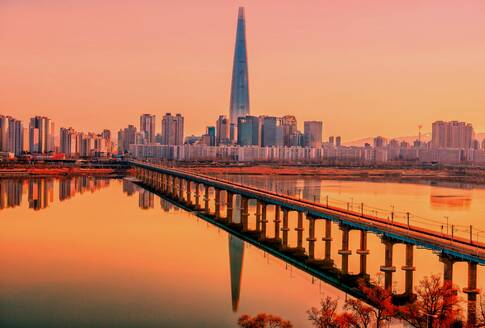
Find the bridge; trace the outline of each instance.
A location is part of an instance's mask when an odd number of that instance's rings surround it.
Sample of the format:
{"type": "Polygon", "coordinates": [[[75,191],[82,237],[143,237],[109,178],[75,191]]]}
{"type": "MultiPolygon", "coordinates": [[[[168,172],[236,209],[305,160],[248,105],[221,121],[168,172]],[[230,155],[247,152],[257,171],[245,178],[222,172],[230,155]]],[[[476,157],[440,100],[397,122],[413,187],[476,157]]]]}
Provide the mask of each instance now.
{"type": "Polygon", "coordinates": [[[438,256],[443,265],[443,277],[445,281],[453,282],[453,263],[465,261],[468,265],[468,286],[462,290],[468,297],[468,321],[471,325],[476,321],[477,279],[477,265],[485,265],[485,244],[471,238],[455,237],[411,224],[409,218],[406,223],[381,218],[364,213],[363,205],[359,212],[300,199],[253,187],[239,184],[183,169],[159,166],[154,164],[137,161],[129,161],[137,177],[145,187],[169,199],[185,209],[191,211],[235,235],[320,278],[355,296],[363,297],[353,283],[357,278],[368,277],[367,268],[367,234],[372,233],[380,236],[385,250],[384,262],[380,269],[384,275],[384,288],[392,289],[393,275],[397,268],[393,265],[393,246],[400,243],[405,245],[405,265],[401,268],[405,273],[405,293],[396,296],[402,299],[413,299],[414,260],[414,247],[429,249],[438,256]],[[349,258],[352,252],[349,247],[349,234],[350,230],[358,230],[360,234],[360,248],[356,251],[360,259],[358,275],[351,275],[348,268],[349,258]],[[341,267],[337,270],[330,256],[332,237],[332,223],[337,223],[341,232],[341,249],[337,252],[342,258],[341,267]],[[315,243],[317,239],[315,228],[317,222],[323,222],[324,230],[325,256],[320,259],[315,257],[315,243]],[[292,246],[289,242],[289,215],[291,211],[297,212],[296,245],[292,246]],[[269,208],[273,214],[274,231],[270,233],[267,228],[269,208]],[[250,200],[256,203],[254,215],[250,215],[250,209],[248,205],[250,200]],[[221,209],[224,198],[227,205],[224,214],[221,209]],[[304,240],[304,226],[309,227],[304,240]],[[236,196],[240,203],[238,207],[235,203],[236,196]],[[212,200],[214,207],[210,206],[212,200]]]}

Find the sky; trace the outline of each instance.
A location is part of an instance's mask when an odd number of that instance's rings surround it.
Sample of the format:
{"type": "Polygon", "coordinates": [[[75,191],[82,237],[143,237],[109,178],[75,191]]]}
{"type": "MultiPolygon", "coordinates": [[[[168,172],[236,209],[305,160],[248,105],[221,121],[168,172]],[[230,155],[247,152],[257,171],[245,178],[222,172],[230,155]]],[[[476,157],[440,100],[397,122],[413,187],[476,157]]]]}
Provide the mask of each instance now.
{"type": "Polygon", "coordinates": [[[302,130],[304,120],[320,120],[324,122],[324,136],[341,135],[345,141],[378,135],[393,136],[416,135],[420,124],[428,132],[434,120],[459,120],[471,122],[477,132],[485,132],[485,1],[418,0],[276,1],[189,0],[185,1],[125,0],[0,0],[0,112],[25,120],[34,115],[45,115],[53,119],[57,127],[71,127],[83,131],[100,131],[105,128],[115,131],[130,124],[138,125],[141,113],[156,114],[159,119],[165,112],[180,113],[185,116],[185,135],[202,134],[208,125],[214,125],[219,114],[229,115],[230,85],[238,6],[245,6],[246,13],[251,111],[253,115],[295,115],[302,130]]]}

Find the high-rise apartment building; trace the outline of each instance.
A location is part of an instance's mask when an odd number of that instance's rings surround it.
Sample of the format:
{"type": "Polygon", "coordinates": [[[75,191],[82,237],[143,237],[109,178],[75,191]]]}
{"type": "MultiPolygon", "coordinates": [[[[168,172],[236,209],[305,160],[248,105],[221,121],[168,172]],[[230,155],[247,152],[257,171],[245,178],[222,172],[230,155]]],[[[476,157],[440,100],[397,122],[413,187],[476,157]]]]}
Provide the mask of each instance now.
{"type": "Polygon", "coordinates": [[[184,140],[184,119],[181,114],[177,114],[174,116],[170,113],[166,113],[162,119],[162,145],[182,145],[184,140]]]}
{"type": "Polygon", "coordinates": [[[336,136],[335,141],[335,145],[336,147],[340,147],[342,145],[341,142],[341,136],[336,136]]]}
{"type": "Polygon", "coordinates": [[[260,145],[260,121],[258,117],[254,116],[251,116],[246,116],[238,118],[238,123],[237,134],[238,132],[237,141],[238,145],[243,146],[247,146],[251,145],[256,146],[260,145]]]}
{"type": "Polygon", "coordinates": [[[60,131],[60,152],[64,154],[65,154],[66,157],[71,157],[79,155],[78,138],[78,133],[72,128],[61,128],[60,131]]]}
{"type": "Polygon", "coordinates": [[[23,125],[21,121],[11,117],[7,116],[0,115],[0,152],[8,152],[12,153],[16,156],[21,155],[24,149],[24,129],[23,125]]]}
{"type": "Polygon", "coordinates": [[[29,144],[30,152],[40,154],[51,152],[55,151],[54,142],[54,124],[49,118],[41,116],[37,116],[30,119],[29,130],[29,144]]]}
{"type": "Polygon", "coordinates": [[[304,143],[306,147],[317,148],[321,147],[322,143],[323,127],[323,123],[320,121],[305,121],[304,124],[304,143]]]}
{"type": "Polygon", "coordinates": [[[10,118],[11,117],[7,116],[0,115],[0,152],[7,152],[8,150],[8,134],[9,122],[10,118]]]}
{"type": "Polygon", "coordinates": [[[136,142],[136,138],[137,130],[135,126],[131,125],[130,125],[126,128],[118,131],[118,154],[123,154],[128,153],[129,149],[129,145],[137,143],[136,142]]]}
{"type": "Polygon", "coordinates": [[[148,143],[154,143],[156,135],[155,132],[156,116],[154,115],[148,114],[144,114],[140,116],[140,132],[145,134],[145,142],[148,143]]]}
{"type": "Polygon", "coordinates": [[[473,126],[469,123],[454,121],[447,122],[443,121],[437,121],[432,124],[432,136],[431,147],[436,149],[441,148],[469,149],[473,147],[473,141],[475,137],[473,126]]]}
{"type": "Polygon", "coordinates": [[[230,123],[226,116],[222,115],[220,115],[216,123],[216,144],[219,145],[229,144],[230,142],[230,123]]]}
{"type": "Polygon", "coordinates": [[[378,136],[373,139],[374,147],[376,148],[380,148],[385,147],[388,143],[388,142],[387,138],[380,136],[378,136]]]}
{"type": "Polygon", "coordinates": [[[233,65],[230,104],[230,122],[235,127],[237,127],[239,117],[245,116],[250,114],[249,89],[248,67],[246,43],[245,20],[245,16],[244,7],[239,7],[238,14],[236,38],[233,65]]]}

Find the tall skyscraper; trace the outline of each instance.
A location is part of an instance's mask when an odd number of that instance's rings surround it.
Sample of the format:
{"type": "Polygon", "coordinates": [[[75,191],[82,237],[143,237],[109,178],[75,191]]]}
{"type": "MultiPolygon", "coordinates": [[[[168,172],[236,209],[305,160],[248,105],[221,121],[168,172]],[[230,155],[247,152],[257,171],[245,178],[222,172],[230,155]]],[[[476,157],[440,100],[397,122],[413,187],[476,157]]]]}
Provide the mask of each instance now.
{"type": "Polygon", "coordinates": [[[209,146],[215,146],[216,144],[216,128],[213,126],[208,126],[206,135],[207,134],[209,138],[209,146]]]}
{"type": "Polygon", "coordinates": [[[294,139],[295,133],[296,135],[298,131],[297,128],[297,121],[294,115],[287,115],[282,117],[283,134],[284,146],[290,147],[291,146],[298,146],[294,143],[294,139]]]}
{"type": "Polygon", "coordinates": [[[245,18],[244,7],[239,7],[238,16],[236,37],[235,50],[233,64],[231,89],[230,108],[230,123],[236,127],[238,122],[238,118],[250,114],[249,94],[248,73],[247,51],[246,44],[245,18]]]}
{"type": "Polygon", "coordinates": [[[315,148],[321,147],[322,143],[323,125],[324,124],[320,121],[305,121],[304,124],[304,142],[306,147],[310,147],[315,148]]]}
{"type": "Polygon", "coordinates": [[[184,140],[184,119],[181,114],[177,114],[174,116],[171,115],[171,113],[166,113],[162,119],[162,138],[161,143],[164,145],[182,145],[184,140]]]}
{"type": "Polygon", "coordinates": [[[261,147],[267,147],[277,146],[279,147],[283,146],[283,132],[282,119],[280,118],[267,116],[262,118],[262,123],[261,138],[262,142],[261,147]]]}
{"type": "Polygon", "coordinates": [[[142,114],[140,117],[140,132],[144,133],[145,135],[145,139],[146,143],[154,143],[155,141],[155,123],[156,119],[155,115],[147,114],[142,114]]]}

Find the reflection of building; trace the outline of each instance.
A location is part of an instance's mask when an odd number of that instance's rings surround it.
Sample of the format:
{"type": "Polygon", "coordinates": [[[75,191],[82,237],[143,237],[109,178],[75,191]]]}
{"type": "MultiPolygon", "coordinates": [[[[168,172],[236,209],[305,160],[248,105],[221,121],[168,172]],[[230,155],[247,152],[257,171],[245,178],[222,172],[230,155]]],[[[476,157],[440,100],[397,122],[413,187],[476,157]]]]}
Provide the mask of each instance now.
{"type": "Polygon", "coordinates": [[[123,192],[127,194],[128,196],[132,196],[135,192],[135,185],[133,182],[123,179],[122,184],[122,188],[123,192]]]}
{"type": "Polygon", "coordinates": [[[180,210],[181,209],[177,206],[174,206],[173,204],[166,200],[162,198],[160,198],[160,205],[161,209],[165,212],[175,211],[176,212],[180,210]]]}
{"type": "Polygon", "coordinates": [[[307,178],[303,179],[303,199],[319,203],[320,201],[321,188],[321,184],[320,180],[306,179],[307,178]]]}
{"type": "Polygon", "coordinates": [[[463,195],[430,195],[430,202],[432,207],[439,208],[470,208],[472,200],[471,196],[463,195]]]}
{"type": "Polygon", "coordinates": [[[230,268],[231,284],[231,292],[232,306],[233,312],[237,312],[240,297],[240,293],[242,273],[243,266],[244,248],[244,242],[240,239],[228,233],[229,253],[230,268]]]}
{"type": "Polygon", "coordinates": [[[139,192],[139,207],[143,209],[147,209],[154,208],[154,194],[148,191],[144,190],[143,190],[139,192]]]}
{"type": "Polygon", "coordinates": [[[28,198],[29,202],[29,208],[36,210],[45,209],[53,200],[53,179],[37,178],[39,179],[33,179],[29,180],[28,198]]]}
{"type": "Polygon", "coordinates": [[[20,206],[22,199],[22,195],[23,185],[21,180],[13,179],[0,179],[0,209],[12,207],[20,206]]]}

